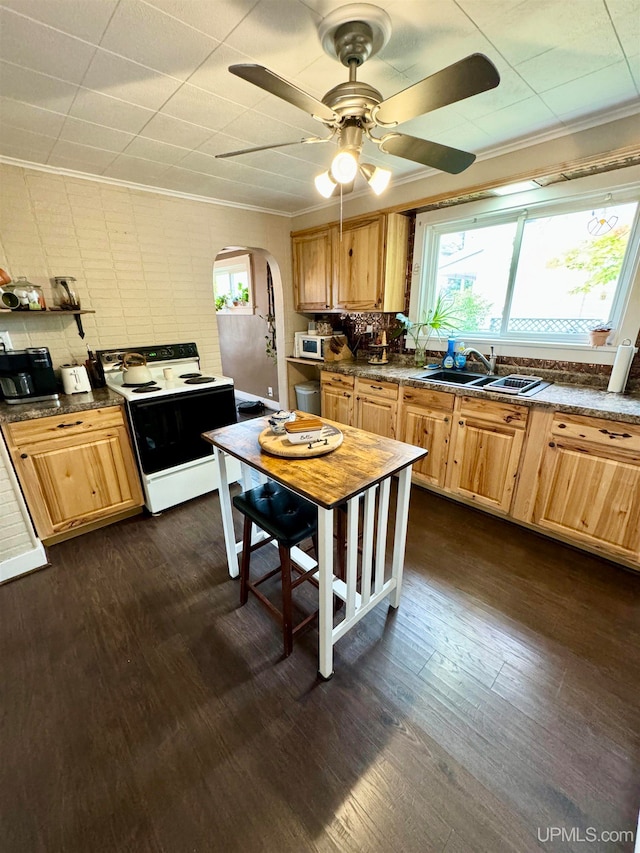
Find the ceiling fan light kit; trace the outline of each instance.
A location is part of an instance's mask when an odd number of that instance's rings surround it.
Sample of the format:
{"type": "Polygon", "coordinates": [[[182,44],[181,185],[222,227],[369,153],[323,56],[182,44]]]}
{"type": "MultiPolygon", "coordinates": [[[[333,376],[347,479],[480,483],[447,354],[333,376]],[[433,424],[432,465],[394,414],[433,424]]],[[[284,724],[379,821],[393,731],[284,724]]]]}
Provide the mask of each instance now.
{"type": "Polygon", "coordinates": [[[376,195],[380,195],[387,187],[390,181],[392,175],[391,171],[383,168],[374,166],[370,164],[364,163],[360,165],[360,172],[376,195]]]}
{"type": "Polygon", "coordinates": [[[349,192],[359,172],[376,194],[383,192],[391,179],[391,171],[359,162],[364,138],[374,144],[380,152],[405,159],[452,174],[460,173],[474,162],[475,154],[391,130],[379,138],[371,132],[377,127],[388,129],[416,117],[491,89],[499,85],[500,77],[493,63],[483,54],[472,54],[433,74],[384,100],[380,92],[356,78],[357,69],[386,45],[391,34],[391,20],[385,11],[371,4],[355,3],[340,8],[325,17],[319,27],[319,35],[324,51],[349,68],[349,81],[334,86],[320,101],[261,65],[246,64],[230,66],[230,72],[301,109],[325,126],[330,135],[229,152],[216,156],[224,158],[295,144],[338,141],[338,150],[328,170],[315,178],[316,189],[327,199],[341,186],[343,192],[349,192]]]}
{"type": "Polygon", "coordinates": [[[334,180],[328,171],[323,172],[315,177],[314,181],[317,191],[325,198],[330,198],[338,185],[334,180]]]}

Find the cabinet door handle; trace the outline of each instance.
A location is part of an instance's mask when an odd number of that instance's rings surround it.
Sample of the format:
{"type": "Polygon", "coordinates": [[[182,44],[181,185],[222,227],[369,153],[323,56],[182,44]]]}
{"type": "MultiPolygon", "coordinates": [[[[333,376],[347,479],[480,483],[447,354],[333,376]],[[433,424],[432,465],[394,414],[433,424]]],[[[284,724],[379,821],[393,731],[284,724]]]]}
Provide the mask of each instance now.
{"type": "Polygon", "coordinates": [[[23,452],[20,456],[21,459],[26,459],[28,458],[28,454],[24,453],[23,452]]]}
{"type": "Polygon", "coordinates": [[[370,385],[370,388],[373,390],[383,390],[383,388],[382,386],[370,385]]]}
{"type": "Polygon", "coordinates": [[[554,448],[556,446],[555,442],[549,442],[549,447],[554,448]]]}
{"type": "Polygon", "coordinates": [[[461,420],[457,423],[461,426],[464,426],[464,422],[465,421],[461,420]]]}
{"type": "Polygon", "coordinates": [[[446,417],[443,419],[444,423],[448,423],[450,418],[446,417]]]}
{"type": "Polygon", "coordinates": [[[62,423],[57,425],[57,428],[67,428],[79,425],[80,425],[84,422],[81,420],[79,420],[74,423],[62,423]]]}

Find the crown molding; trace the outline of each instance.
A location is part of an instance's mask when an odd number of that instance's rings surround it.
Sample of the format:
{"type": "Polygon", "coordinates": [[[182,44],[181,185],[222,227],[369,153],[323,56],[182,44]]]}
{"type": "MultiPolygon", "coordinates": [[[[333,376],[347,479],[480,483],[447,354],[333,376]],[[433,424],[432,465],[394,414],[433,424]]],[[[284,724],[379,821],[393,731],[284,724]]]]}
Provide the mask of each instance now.
{"type": "Polygon", "coordinates": [[[148,193],[158,194],[171,197],[213,205],[227,207],[288,218],[296,214],[265,208],[194,194],[112,178],[81,172],[75,170],[11,158],[0,154],[0,164],[8,165],[76,179],[86,180],[148,193]]]}

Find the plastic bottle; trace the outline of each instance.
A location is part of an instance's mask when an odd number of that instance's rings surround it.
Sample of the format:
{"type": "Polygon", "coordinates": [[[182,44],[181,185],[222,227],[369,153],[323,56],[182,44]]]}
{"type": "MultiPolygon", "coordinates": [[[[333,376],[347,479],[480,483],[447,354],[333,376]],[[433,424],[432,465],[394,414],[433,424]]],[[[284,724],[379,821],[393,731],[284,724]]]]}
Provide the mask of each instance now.
{"type": "Polygon", "coordinates": [[[463,341],[459,341],[456,346],[455,367],[460,370],[464,369],[466,365],[466,355],[464,355],[465,344],[463,341]]]}
{"type": "Polygon", "coordinates": [[[456,350],[455,348],[456,342],[455,338],[448,338],[448,348],[445,356],[443,362],[443,368],[450,369],[454,368],[455,362],[455,358],[456,350]]]}

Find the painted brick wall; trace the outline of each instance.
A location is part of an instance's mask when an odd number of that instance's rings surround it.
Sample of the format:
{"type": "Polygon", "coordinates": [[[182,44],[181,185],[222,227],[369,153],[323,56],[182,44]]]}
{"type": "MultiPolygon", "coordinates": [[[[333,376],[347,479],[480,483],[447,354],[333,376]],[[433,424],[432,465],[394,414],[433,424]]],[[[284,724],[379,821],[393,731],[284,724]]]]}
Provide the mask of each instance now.
{"type": "MultiPolygon", "coordinates": [[[[212,285],[212,265],[219,250],[228,245],[264,248],[275,258],[282,276],[285,318],[293,313],[290,249],[290,220],[285,217],[214,205],[0,164],[0,264],[14,279],[22,275],[43,288],[48,304],[53,305],[53,276],[74,275],[83,308],[93,309],[97,313],[84,315],[85,341],[80,340],[73,317],[26,316],[0,311],[0,329],[10,331],[13,347],[48,346],[55,365],[86,359],[87,346],[94,349],[196,340],[205,371],[222,372],[212,285]]],[[[0,458],[0,562],[29,550],[32,546],[12,491],[8,487],[8,474],[0,458]]]]}
{"type": "Polygon", "coordinates": [[[283,279],[286,312],[292,310],[289,220],[285,217],[203,203],[0,164],[0,265],[15,279],[22,275],[43,288],[48,304],[53,305],[53,276],[74,275],[83,308],[95,309],[96,315],[84,315],[85,343],[79,338],[73,318],[41,317],[24,320],[16,314],[6,320],[0,311],[0,329],[9,329],[14,348],[42,345],[50,347],[55,367],[75,359],[84,362],[88,345],[91,349],[196,340],[206,371],[222,372],[212,289],[212,265],[219,250],[228,245],[267,248],[277,260],[283,279]]]}
{"type": "MultiPolygon", "coordinates": [[[[0,518],[0,563],[27,552],[33,548],[30,531],[17,503],[15,491],[18,487],[12,469],[9,468],[10,462],[6,460],[4,454],[0,453],[0,506],[2,510],[0,518]]],[[[0,441],[4,441],[1,434],[0,441]]]]}

